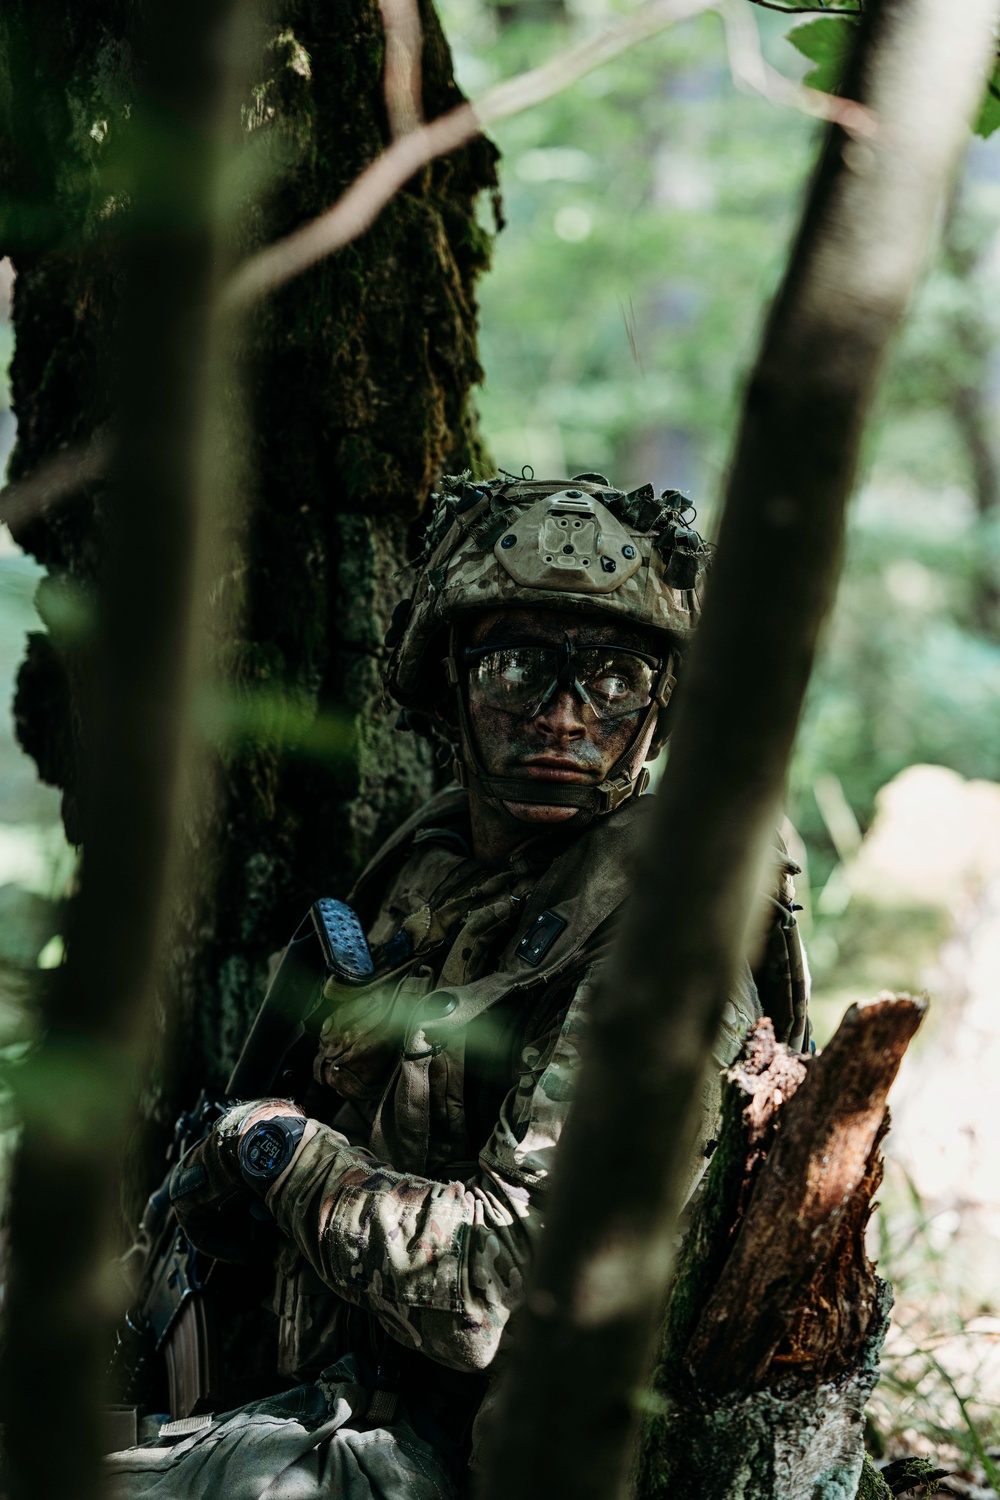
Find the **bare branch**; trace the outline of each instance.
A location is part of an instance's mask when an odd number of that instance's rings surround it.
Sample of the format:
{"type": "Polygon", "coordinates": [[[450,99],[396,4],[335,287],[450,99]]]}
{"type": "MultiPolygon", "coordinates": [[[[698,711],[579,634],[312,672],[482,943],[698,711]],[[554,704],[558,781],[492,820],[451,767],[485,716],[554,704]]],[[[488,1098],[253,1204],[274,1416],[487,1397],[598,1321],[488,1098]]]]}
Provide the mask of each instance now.
{"type": "Polygon", "coordinates": [[[108,470],[112,444],[106,435],[97,435],[90,443],[66,449],[47,460],[25,478],[12,482],[0,490],[0,521],[14,529],[45,513],[50,507],[67,499],[83,485],[102,477],[108,470]]]}
{"type": "MultiPolygon", "coordinates": [[[[395,140],[357,179],[328,211],[252,257],[232,276],[222,296],[223,313],[249,305],[364,233],[395,194],[423,165],[464,145],[491,124],[545,101],[609,60],[673,24],[721,6],[718,0],[653,0],[603,34],[564,51],[541,66],[491,87],[485,93],[426,124],[411,125],[419,105],[418,46],[413,42],[411,0],[381,0],[387,39],[386,66],[386,99],[395,140]]],[[[869,138],[874,132],[874,116],[857,104],[794,83],[766,65],[743,20],[726,23],[734,75],[769,99],[837,124],[854,137],[869,138]]]]}
{"type": "Polygon", "coordinates": [[[417,0],[379,0],[385,36],[384,80],[386,105],[391,135],[395,139],[417,130],[423,122],[421,83],[422,30],[417,0]]]}
{"type": "Polygon", "coordinates": [[[397,139],[357,179],[328,211],[247,261],[231,278],[223,297],[223,312],[250,304],[365,232],[393,196],[423,165],[464,145],[488,126],[546,100],[622,52],[675,23],[717,7],[717,0],[652,0],[611,30],[562,52],[539,67],[489,88],[477,101],[468,102],[397,139]]]}
{"type": "Polygon", "coordinates": [[[826,6],[820,4],[799,6],[784,5],[775,0],[749,0],[749,3],[756,5],[761,8],[788,14],[806,14],[818,16],[850,16],[859,17],[864,13],[861,5],[854,8],[845,8],[826,6]]]}
{"type": "Polygon", "coordinates": [[[792,80],[769,65],[762,54],[756,20],[742,0],[723,0],[720,9],[724,24],[731,71],[736,86],[759,94],[773,103],[792,108],[839,126],[854,139],[870,139],[875,136],[878,126],[873,112],[857,102],[824,92],[792,80]]]}

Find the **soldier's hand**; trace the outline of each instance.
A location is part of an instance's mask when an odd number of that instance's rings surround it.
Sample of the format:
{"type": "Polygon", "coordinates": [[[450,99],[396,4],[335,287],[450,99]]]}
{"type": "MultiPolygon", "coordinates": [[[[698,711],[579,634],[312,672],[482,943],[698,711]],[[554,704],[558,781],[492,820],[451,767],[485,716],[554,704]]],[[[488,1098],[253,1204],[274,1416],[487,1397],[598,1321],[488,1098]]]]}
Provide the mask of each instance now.
{"type": "Polygon", "coordinates": [[[251,1214],[252,1205],[260,1200],[244,1177],[239,1158],[239,1143],[244,1133],[260,1121],[284,1116],[303,1118],[300,1109],[284,1100],[268,1100],[239,1105],[230,1110],[214,1125],[205,1138],[190,1150],[170,1175],[170,1195],[179,1223],[197,1248],[218,1259],[246,1264],[261,1258],[262,1235],[251,1214]]]}

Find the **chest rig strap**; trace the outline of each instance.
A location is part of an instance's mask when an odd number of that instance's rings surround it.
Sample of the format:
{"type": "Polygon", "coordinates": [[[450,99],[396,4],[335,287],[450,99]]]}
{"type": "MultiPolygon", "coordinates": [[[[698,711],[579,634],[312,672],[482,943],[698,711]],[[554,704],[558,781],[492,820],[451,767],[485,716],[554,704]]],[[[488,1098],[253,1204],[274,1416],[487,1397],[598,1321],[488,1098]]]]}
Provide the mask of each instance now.
{"type": "MultiPolygon", "coordinates": [[[[411,1171],[422,1171],[426,1163],[430,1126],[430,1063],[441,1049],[417,1046],[411,1051],[404,1042],[404,1050],[399,1064],[378,1106],[371,1135],[371,1149],[376,1153],[411,1171]],[[402,1101],[396,1099],[400,1090],[403,1095],[402,1101]]],[[[433,972],[425,965],[420,965],[401,980],[396,991],[396,1001],[410,1010],[416,1010],[433,986],[433,972]]]]}
{"type": "Polygon", "coordinates": [[[432,1088],[444,1082],[444,1069],[464,1067],[464,1041],[468,1025],[510,996],[538,988],[579,968],[581,976],[601,940],[596,935],[617,910],[628,892],[629,852],[650,803],[631,799],[612,817],[591,824],[541,875],[491,972],[465,983],[447,983],[447,962],[436,985],[430,969],[419,963],[401,983],[398,994],[406,1018],[400,1060],[380,1102],[372,1137],[372,1149],[392,1161],[399,1171],[422,1172],[427,1163],[431,1125],[432,1088]],[[555,935],[538,957],[524,942],[546,914],[555,935]]]}
{"type": "Polygon", "coordinates": [[[421,1049],[447,1046],[475,1019],[513,993],[549,982],[581,961],[596,932],[614,915],[627,894],[629,874],[627,856],[646,808],[640,801],[622,808],[614,819],[593,826],[554,862],[539,881],[493,972],[463,985],[440,984],[430,989],[414,1007],[407,1027],[404,1054],[415,1050],[419,1038],[421,1049]],[[554,934],[539,957],[526,940],[543,926],[554,934]]]}

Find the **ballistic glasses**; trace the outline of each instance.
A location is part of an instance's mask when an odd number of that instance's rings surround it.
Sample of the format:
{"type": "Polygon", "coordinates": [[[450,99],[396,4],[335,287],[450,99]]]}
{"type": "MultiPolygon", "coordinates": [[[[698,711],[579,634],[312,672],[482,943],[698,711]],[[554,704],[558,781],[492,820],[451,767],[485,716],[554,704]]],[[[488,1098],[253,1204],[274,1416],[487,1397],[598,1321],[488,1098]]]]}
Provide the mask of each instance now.
{"type": "Polygon", "coordinates": [[[574,646],[568,637],[563,645],[516,644],[465,648],[461,654],[469,672],[469,688],[484,705],[523,718],[535,718],[561,687],[574,690],[584,705],[600,720],[615,720],[649,707],[662,663],[658,658],[627,648],[612,646],[574,646]]]}

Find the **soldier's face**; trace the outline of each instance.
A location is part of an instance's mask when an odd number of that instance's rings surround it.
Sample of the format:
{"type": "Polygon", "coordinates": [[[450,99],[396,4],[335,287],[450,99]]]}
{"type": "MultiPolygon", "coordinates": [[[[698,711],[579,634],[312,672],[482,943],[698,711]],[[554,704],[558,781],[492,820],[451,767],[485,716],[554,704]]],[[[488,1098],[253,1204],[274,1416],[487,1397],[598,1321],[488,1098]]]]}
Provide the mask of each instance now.
{"type": "MultiPolygon", "coordinates": [[[[474,673],[469,682],[468,708],[470,721],[482,765],[490,774],[517,776],[555,785],[597,785],[632,744],[646,711],[645,706],[622,717],[600,718],[584,703],[574,688],[558,686],[537,713],[509,711],[492,706],[477,688],[474,673]]],[[[559,647],[568,639],[574,646],[622,647],[657,655],[659,650],[645,633],[598,617],[555,611],[512,610],[488,612],[477,619],[465,643],[472,646],[534,645],[559,647]]],[[[574,817],[577,809],[559,805],[505,802],[504,806],[517,820],[529,823],[557,823],[574,817]]],[[[645,759],[655,726],[651,724],[645,734],[640,758],[645,759]]]]}

